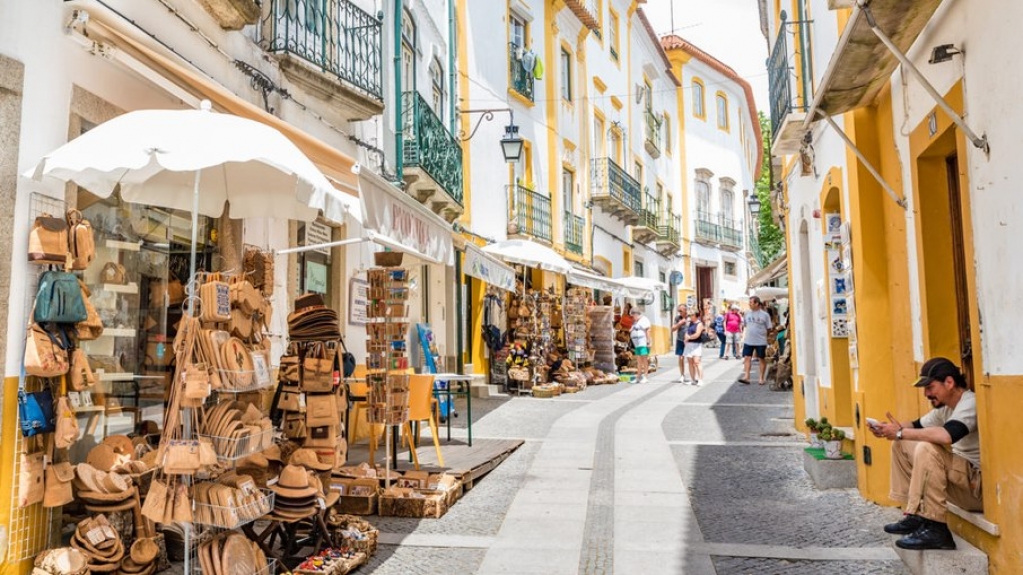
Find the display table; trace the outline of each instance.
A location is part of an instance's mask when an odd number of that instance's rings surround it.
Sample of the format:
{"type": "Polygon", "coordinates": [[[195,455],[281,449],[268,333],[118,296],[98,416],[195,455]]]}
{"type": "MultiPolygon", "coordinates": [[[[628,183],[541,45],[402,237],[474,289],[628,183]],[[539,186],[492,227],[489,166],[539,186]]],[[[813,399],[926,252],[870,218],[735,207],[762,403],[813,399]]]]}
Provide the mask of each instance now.
{"type": "MultiPolygon", "coordinates": [[[[433,391],[434,396],[439,400],[441,393],[445,395],[449,405],[453,395],[464,395],[466,398],[466,410],[468,434],[468,445],[472,447],[472,423],[471,400],[471,387],[472,375],[465,375],[450,373],[439,373],[433,374],[435,387],[433,391]],[[447,382],[446,389],[436,389],[436,382],[447,382]],[[453,389],[453,384],[457,384],[458,390],[453,389]]],[[[446,422],[447,430],[447,439],[450,443],[451,437],[451,418],[449,415],[446,422]]]]}

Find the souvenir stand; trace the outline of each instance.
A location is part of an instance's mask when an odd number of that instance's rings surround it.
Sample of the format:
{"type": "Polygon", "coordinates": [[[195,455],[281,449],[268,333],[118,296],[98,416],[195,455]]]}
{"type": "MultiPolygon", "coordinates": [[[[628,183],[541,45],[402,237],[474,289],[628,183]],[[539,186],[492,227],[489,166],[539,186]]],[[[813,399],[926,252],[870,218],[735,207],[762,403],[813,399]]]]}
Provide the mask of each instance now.
{"type": "MultiPolygon", "coordinates": [[[[183,315],[172,341],[154,341],[154,352],[172,356],[173,377],[168,380],[161,428],[147,420],[136,435],[106,434],[75,467],[66,452],[82,436],[66,387],[85,392],[97,383],[80,342],[98,338],[106,326],[90,300],[106,295],[85,289],[74,272],[87,270],[96,252],[90,224],[77,212],[35,210],[29,245],[29,262],[54,267],[40,277],[25,356],[25,375],[52,381],[49,393],[37,392],[25,376],[19,386],[19,419],[24,437],[42,446],[38,453],[25,451],[17,468],[19,509],[60,507],[76,524],[59,542],[48,534],[44,544],[68,545],[27,554],[21,533],[9,561],[34,560],[39,575],[77,575],[92,571],[149,575],[168,566],[168,559],[182,560],[186,575],[272,575],[276,568],[275,536],[281,538],[286,555],[304,532],[313,537],[312,548],[330,568],[309,571],[335,575],[366,559],[356,550],[320,550],[321,542],[333,543],[323,518],[337,496],[329,491],[329,471],[344,462],[343,395],[333,357],[339,324],[318,301],[303,306],[290,324],[299,388],[281,421],[292,441],[275,442],[276,430],[266,412],[265,392],[272,383],[266,328],[271,312],[268,296],[273,287],[273,255],[252,248],[233,275],[203,272],[197,264],[201,216],[219,217],[230,200],[232,217],[270,217],[309,221],[322,210],[336,220],[346,208],[329,182],[282,134],[263,124],[209,111],[208,101],[201,110],[129,112],[96,127],[45,157],[31,176],[78,183],[83,176],[91,193],[102,200],[118,192],[135,204],[162,206],[166,222],[191,220],[188,271],[177,276],[189,280],[183,315]],[[252,528],[257,518],[277,527],[256,535],[252,528]],[[246,141],[243,158],[236,143],[246,141]]],[[[122,275],[132,274],[120,256],[101,270],[101,283],[122,286],[122,292],[135,291],[122,275]]],[[[102,244],[116,252],[135,251],[122,239],[102,244]]],[[[110,336],[127,338],[131,325],[117,325],[110,336]]],[[[157,302],[171,300],[169,284],[157,302]]],[[[16,523],[31,531],[27,514],[16,523]]],[[[186,242],[168,234],[171,245],[186,242]]],[[[41,525],[42,513],[30,515],[41,525]]]]}
{"type": "MultiPolygon", "coordinates": [[[[553,379],[563,386],[563,391],[571,393],[585,390],[587,383],[587,378],[582,370],[591,367],[592,352],[589,347],[588,335],[589,329],[589,318],[586,312],[593,291],[579,286],[568,289],[562,308],[565,349],[566,354],[560,363],[560,367],[553,379]]],[[[591,373],[589,380],[592,384],[593,378],[591,373]]]]}
{"type": "MultiPolygon", "coordinates": [[[[547,362],[552,352],[556,350],[557,338],[556,330],[552,322],[552,316],[560,307],[560,302],[552,288],[548,291],[531,289],[521,294],[513,294],[509,306],[510,351],[506,361],[508,368],[509,388],[521,393],[531,393],[534,386],[547,384],[550,380],[547,362]]],[[[560,323],[560,318],[554,323],[560,323]]]]}

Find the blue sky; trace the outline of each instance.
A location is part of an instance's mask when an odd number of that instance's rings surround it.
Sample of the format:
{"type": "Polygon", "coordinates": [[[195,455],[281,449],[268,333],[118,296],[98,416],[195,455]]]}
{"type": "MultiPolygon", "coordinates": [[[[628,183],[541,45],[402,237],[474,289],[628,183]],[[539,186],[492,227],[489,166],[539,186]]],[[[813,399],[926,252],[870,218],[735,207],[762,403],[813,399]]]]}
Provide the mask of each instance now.
{"type": "Polygon", "coordinates": [[[658,34],[663,35],[672,31],[671,11],[674,4],[674,32],[728,65],[751,84],[758,109],[767,111],[768,80],[765,65],[767,54],[767,44],[760,30],[757,0],[648,0],[643,8],[658,34]]]}

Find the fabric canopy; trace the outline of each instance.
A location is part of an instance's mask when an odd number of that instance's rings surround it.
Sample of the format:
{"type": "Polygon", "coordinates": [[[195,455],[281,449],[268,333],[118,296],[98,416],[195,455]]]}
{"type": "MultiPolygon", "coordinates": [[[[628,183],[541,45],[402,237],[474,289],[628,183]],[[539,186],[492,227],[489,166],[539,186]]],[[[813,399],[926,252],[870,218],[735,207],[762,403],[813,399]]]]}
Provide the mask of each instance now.
{"type": "Polygon", "coordinates": [[[627,295],[627,288],[613,279],[600,276],[576,269],[573,269],[568,277],[568,282],[578,286],[609,292],[615,295],[620,296],[627,295]]]}
{"type": "Polygon", "coordinates": [[[362,193],[362,216],[364,228],[377,234],[371,238],[376,243],[386,245],[387,239],[397,246],[393,249],[414,255],[421,254],[425,260],[448,265],[453,265],[453,247],[451,226],[439,216],[383,178],[369,170],[362,170],[360,177],[362,193]]]}
{"type": "Polygon", "coordinates": [[[514,239],[499,242],[486,246],[483,251],[500,258],[508,263],[519,264],[567,275],[573,270],[570,263],[550,248],[528,240],[514,239]]]}
{"type": "Polygon", "coordinates": [[[631,276],[615,278],[615,282],[622,286],[624,295],[635,298],[644,299],[654,297],[660,291],[666,291],[667,287],[661,282],[650,278],[631,276]]]}
{"type": "Polygon", "coordinates": [[[474,244],[466,243],[463,270],[465,274],[474,277],[506,291],[516,291],[516,277],[515,270],[503,263],[474,244]]]}

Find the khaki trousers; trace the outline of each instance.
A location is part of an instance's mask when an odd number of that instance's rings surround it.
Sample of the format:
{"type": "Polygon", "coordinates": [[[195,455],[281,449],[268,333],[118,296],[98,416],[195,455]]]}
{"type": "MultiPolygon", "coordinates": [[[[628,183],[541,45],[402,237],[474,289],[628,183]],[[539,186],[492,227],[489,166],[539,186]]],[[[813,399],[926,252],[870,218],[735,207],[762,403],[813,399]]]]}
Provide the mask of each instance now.
{"type": "Polygon", "coordinates": [[[968,511],[982,511],[981,471],[965,459],[936,444],[924,442],[902,440],[892,442],[891,498],[906,503],[905,512],[918,515],[934,521],[945,522],[946,502],[949,501],[968,511]]]}

